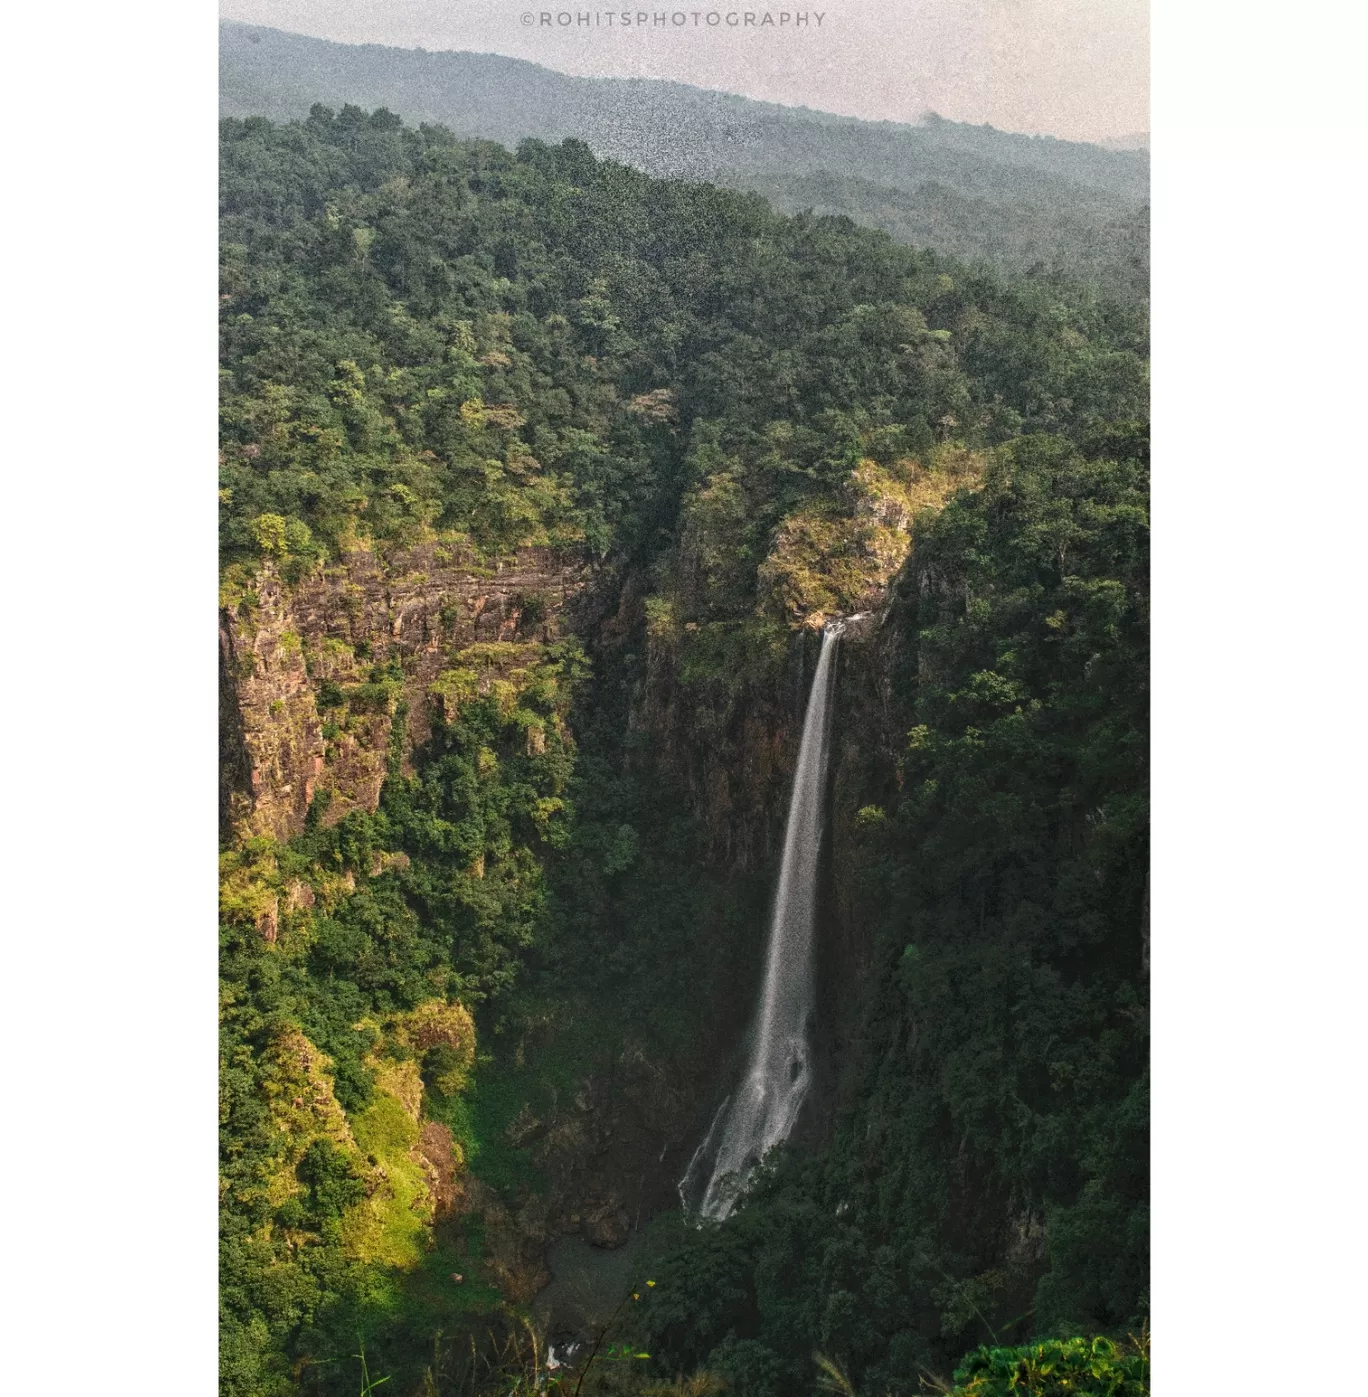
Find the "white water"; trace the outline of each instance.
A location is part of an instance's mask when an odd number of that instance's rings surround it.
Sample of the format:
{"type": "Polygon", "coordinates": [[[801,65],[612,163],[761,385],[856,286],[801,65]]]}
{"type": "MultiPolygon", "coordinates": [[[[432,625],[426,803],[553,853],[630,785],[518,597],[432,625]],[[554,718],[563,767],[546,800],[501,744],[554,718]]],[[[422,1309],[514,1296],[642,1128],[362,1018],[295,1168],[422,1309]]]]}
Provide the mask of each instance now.
{"type": "Polygon", "coordinates": [[[823,802],[831,725],[830,712],[835,646],[846,622],[837,620],[826,627],[807,705],[789,808],[763,988],[750,1060],[738,1090],[723,1103],[679,1186],[686,1209],[700,1219],[721,1220],[729,1215],[751,1173],[769,1150],[789,1137],[811,1084],[811,1068],[808,1026],[814,1003],[813,949],[818,865],[823,823],[823,802]],[[707,1182],[695,1209],[692,1205],[706,1176],[707,1182]]]}

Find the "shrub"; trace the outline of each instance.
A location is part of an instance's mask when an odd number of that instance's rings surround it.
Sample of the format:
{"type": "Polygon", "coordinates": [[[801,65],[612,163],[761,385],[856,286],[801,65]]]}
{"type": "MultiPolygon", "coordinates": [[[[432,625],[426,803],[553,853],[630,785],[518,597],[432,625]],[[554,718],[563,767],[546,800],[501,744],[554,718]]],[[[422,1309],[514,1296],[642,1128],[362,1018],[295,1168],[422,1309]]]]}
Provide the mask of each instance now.
{"type": "Polygon", "coordinates": [[[1016,1348],[982,1347],[968,1356],[954,1374],[953,1397],[1143,1397],[1150,1392],[1147,1335],[1120,1345],[1104,1337],[1047,1340],[1016,1348]]]}

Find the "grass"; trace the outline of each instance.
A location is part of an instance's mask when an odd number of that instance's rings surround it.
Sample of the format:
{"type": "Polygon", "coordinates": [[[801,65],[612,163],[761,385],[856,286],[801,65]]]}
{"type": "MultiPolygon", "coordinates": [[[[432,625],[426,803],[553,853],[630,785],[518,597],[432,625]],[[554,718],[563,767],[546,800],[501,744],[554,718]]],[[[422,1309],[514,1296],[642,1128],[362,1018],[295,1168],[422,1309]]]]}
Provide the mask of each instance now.
{"type": "Polygon", "coordinates": [[[420,1265],[427,1249],[432,1210],[425,1172],[412,1152],[418,1141],[419,1127],[398,1099],[378,1089],[369,1105],[353,1119],[353,1132],[358,1146],[379,1175],[378,1185],[367,1199],[349,1210],[343,1225],[343,1239],[349,1253],[357,1259],[408,1271],[420,1265]]]}

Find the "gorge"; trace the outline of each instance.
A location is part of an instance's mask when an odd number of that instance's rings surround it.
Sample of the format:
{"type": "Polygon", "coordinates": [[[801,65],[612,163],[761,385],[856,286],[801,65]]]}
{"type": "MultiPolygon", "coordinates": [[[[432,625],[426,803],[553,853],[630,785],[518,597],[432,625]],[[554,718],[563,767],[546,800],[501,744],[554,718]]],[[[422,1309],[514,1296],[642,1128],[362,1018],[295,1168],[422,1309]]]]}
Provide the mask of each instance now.
{"type": "Polygon", "coordinates": [[[562,1256],[621,1290],[585,1392],[656,1393],[725,1382],[738,1397],[788,1397],[817,1388],[816,1348],[860,1391],[908,1397],[985,1347],[1109,1344],[1132,1375],[1147,1314],[1147,329],[1143,313],[1054,276],[1003,279],[833,219],[777,216],[752,196],[641,176],[570,143],[507,150],[378,113],[317,108],[305,122],[225,121],[223,131],[221,1194],[223,1390],[232,1397],[354,1393],[359,1347],[396,1394],[533,1393],[548,1381],[538,1299],[562,1256]],[[743,1088],[717,1111],[740,1043],[743,1088]],[[704,1222],[685,1226],[679,1180],[704,1222]]]}

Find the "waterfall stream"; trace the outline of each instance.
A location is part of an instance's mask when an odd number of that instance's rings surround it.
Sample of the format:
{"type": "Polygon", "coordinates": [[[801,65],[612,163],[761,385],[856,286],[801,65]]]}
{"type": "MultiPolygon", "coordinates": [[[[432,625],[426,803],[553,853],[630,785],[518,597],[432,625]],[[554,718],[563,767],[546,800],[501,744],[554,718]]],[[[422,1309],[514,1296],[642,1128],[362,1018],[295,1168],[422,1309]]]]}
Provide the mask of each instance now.
{"type": "Polygon", "coordinates": [[[835,647],[846,622],[839,619],[826,626],[808,700],[788,814],[763,987],[749,1062],[742,1083],[722,1104],[679,1186],[686,1211],[699,1219],[720,1220],[727,1218],[752,1171],[770,1149],[789,1137],[813,1079],[808,1029],[814,1002],[813,950],[818,869],[831,721],[830,713],[835,647]]]}

